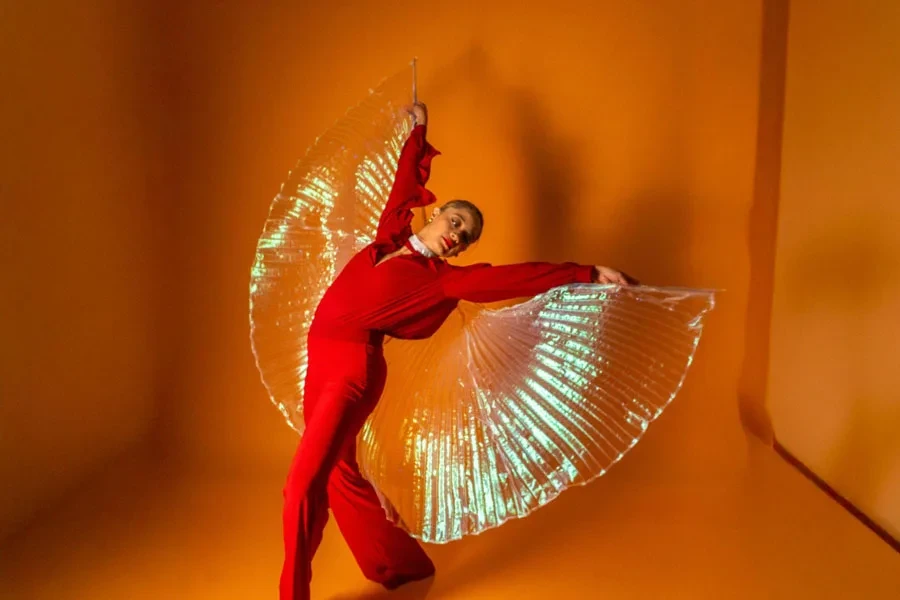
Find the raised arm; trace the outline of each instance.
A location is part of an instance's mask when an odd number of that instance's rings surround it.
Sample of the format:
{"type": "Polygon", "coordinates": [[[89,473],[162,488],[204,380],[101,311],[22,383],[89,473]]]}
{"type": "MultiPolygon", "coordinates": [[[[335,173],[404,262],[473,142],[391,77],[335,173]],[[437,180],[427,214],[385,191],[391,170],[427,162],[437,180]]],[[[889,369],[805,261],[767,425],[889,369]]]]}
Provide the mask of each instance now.
{"type": "Polygon", "coordinates": [[[375,241],[383,242],[390,241],[402,242],[411,235],[412,208],[428,205],[435,202],[435,195],[424,187],[429,179],[432,159],[441,153],[426,140],[426,125],[421,118],[414,128],[402,149],[394,182],[386,205],[379,222],[375,241]]]}
{"type": "Polygon", "coordinates": [[[494,266],[487,264],[478,264],[466,267],[453,267],[441,277],[441,283],[444,294],[451,298],[476,302],[491,302],[536,295],[562,285],[573,283],[592,283],[597,273],[594,266],[571,263],[526,262],[517,264],[494,266]]]}

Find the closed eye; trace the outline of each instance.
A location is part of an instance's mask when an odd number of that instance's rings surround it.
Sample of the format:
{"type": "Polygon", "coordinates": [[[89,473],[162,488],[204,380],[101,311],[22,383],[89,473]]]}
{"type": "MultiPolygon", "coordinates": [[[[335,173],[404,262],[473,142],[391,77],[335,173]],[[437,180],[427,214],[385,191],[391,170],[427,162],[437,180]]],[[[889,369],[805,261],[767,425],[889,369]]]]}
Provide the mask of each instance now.
{"type": "MultiPolygon", "coordinates": [[[[462,242],[467,245],[469,244],[469,233],[466,231],[460,231],[459,235],[462,242]]],[[[455,229],[459,230],[462,224],[462,223],[459,219],[453,218],[451,222],[455,229]]]]}

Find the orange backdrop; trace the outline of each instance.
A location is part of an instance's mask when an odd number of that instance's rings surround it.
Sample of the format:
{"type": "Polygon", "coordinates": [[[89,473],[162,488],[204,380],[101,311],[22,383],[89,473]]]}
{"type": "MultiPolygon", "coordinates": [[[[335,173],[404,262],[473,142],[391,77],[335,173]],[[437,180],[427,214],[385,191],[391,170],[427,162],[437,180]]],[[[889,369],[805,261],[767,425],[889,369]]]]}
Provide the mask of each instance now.
{"type": "Polygon", "coordinates": [[[172,334],[178,375],[162,409],[161,442],[181,456],[225,466],[266,464],[283,471],[296,440],[267,399],[253,365],[248,341],[247,284],[254,245],[277,187],[309,143],[372,85],[416,55],[420,62],[420,96],[431,108],[430,138],[443,153],[435,163],[431,186],[440,198],[465,197],[483,205],[487,223],[485,238],[466,260],[501,262],[536,259],[594,262],[618,266],[653,284],[725,288],[683,395],[644,444],[650,447],[667,436],[678,438],[680,452],[653,457],[661,471],[683,475],[727,467],[742,459],[744,441],[738,418],[737,382],[744,354],[745,312],[749,296],[748,213],[754,199],[761,12],[758,2],[724,6],[712,2],[671,2],[646,5],[581,2],[529,8],[519,3],[398,5],[388,11],[376,3],[254,8],[189,9],[167,17],[185,25],[172,35],[170,51],[179,61],[175,128],[182,133],[173,151],[180,176],[169,215],[181,229],[171,255],[172,310],[182,311],[172,334]]]}
{"type": "Polygon", "coordinates": [[[900,58],[900,4],[868,1],[849,10],[843,2],[792,2],[786,104],[772,335],[770,402],[775,433],[781,444],[896,538],[900,537],[900,367],[898,356],[900,289],[900,172],[896,166],[900,151],[900,78],[897,71],[900,58]]]}
{"type": "Polygon", "coordinates": [[[173,217],[159,212],[159,198],[171,192],[162,177],[165,170],[162,150],[166,135],[159,107],[152,47],[159,42],[142,22],[144,16],[110,1],[77,7],[47,7],[34,2],[4,5],[0,28],[0,72],[4,88],[0,98],[0,232],[3,275],[0,312],[3,316],[2,359],[0,363],[0,478],[5,488],[0,497],[0,537],[34,514],[37,509],[148,436],[159,402],[168,392],[161,378],[159,322],[171,317],[160,313],[161,269],[160,252],[168,243],[166,222],[173,217]]]}
{"type": "MultiPolygon", "coordinates": [[[[650,3],[596,3],[585,0],[538,6],[515,2],[353,3],[213,4],[163,3],[127,10],[110,1],[73,13],[16,6],[3,19],[2,47],[19,94],[3,96],[3,123],[23,145],[3,148],[4,185],[13,192],[12,221],[3,221],[12,287],[24,294],[3,296],[5,314],[17,314],[7,337],[0,467],[17,494],[3,498],[2,517],[11,523],[99,461],[142,444],[173,465],[285,472],[297,439],[268,400],[256,372],[248,340],[247,301],[249,268],[270,200],[298,156],[328,125],[384,76],[419,56],[421,97],[431,108],[430,138],[444,152],[434,165],[432,187],[440,198],[465,197],[484,207],[486,235],[466,261],[569,260],[615,265],[651,284],[723,288],[683,393],[628,460],[651,465],[660,478],[708,478],[744,462],[745,440],[739,422],[739,394],[759,409],[758,377],[739,388],[740,373],[765,372],[765,344],[748,342],[747,308],[769,301],[764,267],[759,285],[750,287],[754,208],[774,201],[756,165],[772,148],[757,140],[760,107],[771,112],[778,94],[760,98],[763,4],[672,0],[650,3]]],[[[767,323],[749,321],[750,334],[767,323]]]]}

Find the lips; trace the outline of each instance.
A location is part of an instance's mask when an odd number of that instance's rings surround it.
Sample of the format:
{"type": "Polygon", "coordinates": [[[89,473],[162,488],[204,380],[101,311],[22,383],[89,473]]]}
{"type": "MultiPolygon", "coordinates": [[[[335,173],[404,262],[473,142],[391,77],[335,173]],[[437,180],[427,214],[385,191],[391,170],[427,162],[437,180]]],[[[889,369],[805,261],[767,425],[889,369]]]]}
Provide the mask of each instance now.
{"type": "Polygon", "coordinates": [[[453,244],[451,240],[445,237],[442,237],[441,240],[444,245],[445,249],[445,251],[448,251],[453,248],[453,244]]]}

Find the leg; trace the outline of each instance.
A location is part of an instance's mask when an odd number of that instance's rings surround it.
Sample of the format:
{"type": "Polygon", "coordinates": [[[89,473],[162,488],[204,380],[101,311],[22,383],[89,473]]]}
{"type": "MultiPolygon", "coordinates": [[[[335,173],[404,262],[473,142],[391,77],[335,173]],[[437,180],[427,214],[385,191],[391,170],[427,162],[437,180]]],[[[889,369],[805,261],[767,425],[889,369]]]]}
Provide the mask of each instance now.
{"type": "Polygon", "coordinates": [[[280,600],[308,600],[311,575],[310,563],[321,539],[328,516],[328,507],[326,487],[328,475],[338,458],[341,447],[356,433],[352,429],[358,418],[354,416],[354,398],[359,394],[347,382],[337,379],[324,385],[316,399],[316,408],[306,428],[292,463],[284,490],[283,524],[285,556],[280,583],[280,600]]]}
{"type": "Polygon", "coordinates": [[[356,440],[351,440],[344,446],[340,457],[328,480],[328,500],[337,523],[364,575],[369,579],[383,585],[388,589],[393,589],[405,583],[425,578],[434,574],[434,565],[416,541],[405,532],[388,521],[374,489],[360,474],[355,456],[356,440]]]}

